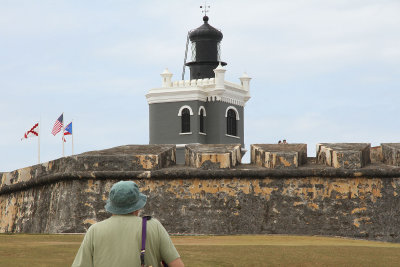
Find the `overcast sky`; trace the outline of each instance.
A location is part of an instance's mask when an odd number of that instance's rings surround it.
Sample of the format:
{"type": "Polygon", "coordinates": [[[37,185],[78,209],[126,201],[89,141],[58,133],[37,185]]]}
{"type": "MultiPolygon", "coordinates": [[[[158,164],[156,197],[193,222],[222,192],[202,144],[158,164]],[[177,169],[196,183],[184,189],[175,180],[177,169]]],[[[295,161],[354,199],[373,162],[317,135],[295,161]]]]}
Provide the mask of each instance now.
{"type": "MultiPolygon", "coordinates": [[[[51,136],[51,130],[56,119],[64,111],[65,123],[74,120],[74,151],[78,153],[129,144],[148,144],[148,106],[145,96],[148,90],[161,85],[160,73],[167,67],[174,74],[173,81],[181,78],[187,32],[201,25],[203,16],[199,7],[204,1],[130,1],[106,0],[90,1],[0,0],[0,173],[37,164],[37,137],[21,141],[22,134],[41,119],[41,161],[45,162],[62,156],[61,135],[51,136]]],[[[307,143],[309,156],[315,156],[315,145],[320,142],[367,142],[375,146],[383,142],[400,142],[400,0],[296,0],[244,1],[219,0],[210,2],[209,23],[223,32],[221,59],[227,63],[226,80],[237,83],[245,70],[251,78],[251,97],[245,108],[245,143],[247,148],[253,143],[275,143],[281,139],[287,139],[289,143],[307,143]]],[[[71,155],[71,137],[65,145],[65,156],[71,155]]]]}

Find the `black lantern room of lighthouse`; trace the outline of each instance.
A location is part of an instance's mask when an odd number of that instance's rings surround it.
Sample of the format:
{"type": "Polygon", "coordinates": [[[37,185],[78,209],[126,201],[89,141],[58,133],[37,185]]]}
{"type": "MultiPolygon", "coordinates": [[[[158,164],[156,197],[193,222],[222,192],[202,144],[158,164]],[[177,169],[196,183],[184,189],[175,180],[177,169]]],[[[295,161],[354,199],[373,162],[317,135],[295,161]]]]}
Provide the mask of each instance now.
{"type": "Polygon", "coordinates": [[[191,43],[192,61],[184,64],[190,68],[190,80],[197,79],[214,78],[215,74],[213,70],[220,64],[224,66],[228,64],[220,61],[220,45],[223,35],[220,31],[211,26],[208,22],[209,19],[208,16],[204,16],[203,19],[204,24],[188,33],[191,43]]]}

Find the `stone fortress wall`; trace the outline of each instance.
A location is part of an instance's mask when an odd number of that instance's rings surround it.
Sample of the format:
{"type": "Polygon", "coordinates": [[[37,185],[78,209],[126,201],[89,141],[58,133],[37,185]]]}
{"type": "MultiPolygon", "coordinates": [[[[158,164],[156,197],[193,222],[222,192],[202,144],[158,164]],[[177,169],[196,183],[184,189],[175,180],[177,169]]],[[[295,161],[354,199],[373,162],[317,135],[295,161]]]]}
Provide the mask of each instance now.
{"type": "Polygon", "coordinates": [[[138,183],[142,191],[150,197],[143,212],[159,219],[170,233],[191,234],[282,234],[339,236],[396,242],[400,241],[400,143],[383,144],[379,147],[371,148],[369,144],[342,143],[338,144],[321,143],[317,145],[317,157],[307,157],[307,144],[251,144],[251,164],[241,164],[241,145],[186,145],[185,165],[176,165],[176,145],[132,145],[85,153],[59,159],[7,173],[0,173],[0,233],[58,233],[85,232],[90,225],[111,216],[103,209],[112,184],[119,180],[132,180],[138,183]]]}

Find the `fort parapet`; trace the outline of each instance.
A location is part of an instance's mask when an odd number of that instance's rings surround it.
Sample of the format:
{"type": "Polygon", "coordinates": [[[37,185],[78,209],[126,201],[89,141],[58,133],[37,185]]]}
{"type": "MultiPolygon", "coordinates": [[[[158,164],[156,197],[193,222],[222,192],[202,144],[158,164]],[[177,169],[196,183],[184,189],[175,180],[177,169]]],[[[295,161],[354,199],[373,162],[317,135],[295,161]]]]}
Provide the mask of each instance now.
{"type": "Polygon", "coordinates": [[[400,144],[383,144],[379,147],[371,148],[369,144],[332,144],[322,143],[317,146],[317,157],[307,157],[305,144],[273,145],[251,145],[251,164],[241,164],[240,145],[196,145],[187,147],[186,158],[187,165],[176,165],[175,145],[130,145],[105,150],[88,152],[1,174],[0,197],[0,233],[60,233],[85,232],[90,225],[111,216],[103,209],[112,184],[119,180],[134,180],[149,198],[143,212],[158,218],[171,233],[192,234],[282,234],[339,236],[396,242],[400,242],[400,198],[400,144]]]}

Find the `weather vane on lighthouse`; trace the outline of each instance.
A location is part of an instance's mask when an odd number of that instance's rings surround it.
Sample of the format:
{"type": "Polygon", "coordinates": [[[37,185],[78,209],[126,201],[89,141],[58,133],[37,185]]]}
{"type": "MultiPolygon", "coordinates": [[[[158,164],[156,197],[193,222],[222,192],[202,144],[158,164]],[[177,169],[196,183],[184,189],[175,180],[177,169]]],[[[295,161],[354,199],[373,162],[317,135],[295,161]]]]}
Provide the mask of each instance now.
{"type": "Polygon", "coordinates": [[[200,6],[201,9],[205,8],[204,9],[203,11],[202,9],[202,13],[206,14],[204,15],[207,16],[207,12],[209,12],[210,6],[206,4],[208,3],[205,1],[205,5],[204,6],[200,6]]]}

